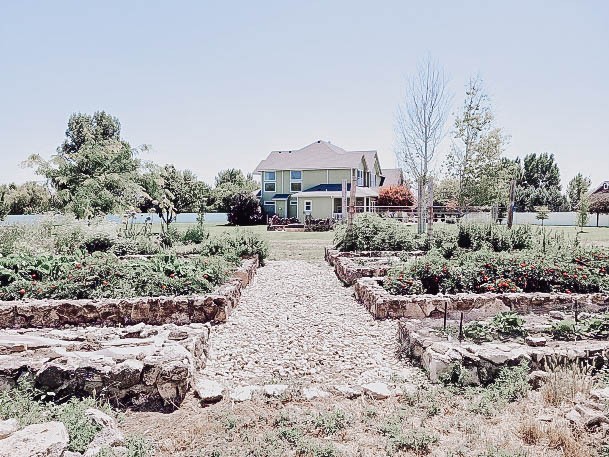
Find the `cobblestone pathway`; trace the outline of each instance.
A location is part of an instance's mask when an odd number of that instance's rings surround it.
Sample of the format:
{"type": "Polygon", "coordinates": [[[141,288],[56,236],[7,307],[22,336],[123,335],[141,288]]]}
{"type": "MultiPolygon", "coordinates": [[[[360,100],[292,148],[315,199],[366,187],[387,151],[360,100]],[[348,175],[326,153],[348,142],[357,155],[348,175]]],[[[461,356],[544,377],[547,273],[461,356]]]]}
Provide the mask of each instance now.
{"type": "Polygon", "coordinates": [[[352,289],[343,287],[330,267],[324,264],[293,260],[289,261],[271,261],[259,269],[255,281],[244,291],[240,304],[225,324],[213,327],[211,338],[211,358],[205,370],[205,376],[229,386],[238,386],[279,382],[330,385],[358,385],[375,381],[390,382],[395,380],[421,377],[419,371],[408,367],[395,356],[397,323],[393,320],[375,321],[352,295],[352,289]]]}

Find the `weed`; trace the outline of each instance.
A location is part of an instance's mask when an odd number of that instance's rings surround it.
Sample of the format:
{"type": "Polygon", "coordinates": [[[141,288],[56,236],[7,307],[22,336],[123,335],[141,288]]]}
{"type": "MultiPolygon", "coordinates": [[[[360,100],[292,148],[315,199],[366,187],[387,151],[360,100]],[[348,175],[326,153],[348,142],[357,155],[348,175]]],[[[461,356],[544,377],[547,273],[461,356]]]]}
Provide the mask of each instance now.
{"type": "Polygon", "coordinates": [[[473,404],[470,410],[487,416],[491,416],[495,414],[509,403],[525,397],[530,389],[528,382],[528,365],[524,360],[520,365],[513,367],[504,367],[499,373],[494,383],[484,389],[478,401],[473,404]]]}
{"type": "Polygon", "coordinates": [[[280,439],[286,442],[291,445],[296,446],[301,439],[303,435],[300,429],[293,427],[289,428],[283,428],[279,430],[278,435],[280,439]]]}
{"type": "Polygon", "coordinates": [[[594,380],[588,368],[584,368],[576,365],[575,365],[554,370],[541,388],[541,394],[544,401],[547,405],[558,406],[567,400],[572,402],[575,398],[576,394],[581,393],[587,396],[594,385],[594,380]]]}
{"type": "Polygon", "coordinates": [[[321,434],[325,436],[329,436],[334,434],[339,431],[345,429],[348,424],[348,420],[344,412],[340,410],[335,410],[335,411],[328,413],[318,415],[315,421],[315,427],[321,434]]]}

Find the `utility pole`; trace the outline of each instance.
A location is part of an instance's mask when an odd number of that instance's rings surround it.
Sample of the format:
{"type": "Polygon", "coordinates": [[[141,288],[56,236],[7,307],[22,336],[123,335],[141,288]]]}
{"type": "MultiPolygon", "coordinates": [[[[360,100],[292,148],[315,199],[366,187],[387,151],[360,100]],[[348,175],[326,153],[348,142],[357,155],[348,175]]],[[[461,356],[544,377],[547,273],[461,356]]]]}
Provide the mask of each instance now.
{"type": "Polygon", "coordinates": [[[511,229],[513,224],[514,208],[515,202],[515,196],[516,180],[512,179],[510,183],[509,204],[508,209],[507,222],[507,226],[510,230],[511,229]]]}

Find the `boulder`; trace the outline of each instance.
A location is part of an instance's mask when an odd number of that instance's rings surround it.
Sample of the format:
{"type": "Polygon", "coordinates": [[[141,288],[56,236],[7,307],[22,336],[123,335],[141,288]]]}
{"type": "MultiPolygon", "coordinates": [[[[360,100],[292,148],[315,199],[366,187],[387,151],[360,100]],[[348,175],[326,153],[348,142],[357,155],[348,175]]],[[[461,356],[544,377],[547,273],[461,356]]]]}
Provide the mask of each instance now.
{"type": "Polygon", "coordinates": [[[19,456],[38,457],[62,457],[67,447],[69,440],[68,433],[63,423],[59,422],[49,422],[47,423],[31,425],[13,433],[10,437],[0,440],[0,457],[15,457],[19,456]]]}
{"type": "Polygon", "coordinates": [[[362,389],[357,387],[355,388],[345,385],[337,385],[339,386],[334,386],[334,390],[340,395],[344,396],[348,399],[354,399],[360,397],[362,394],[362,389]]]}
{"type": "Polygon", "coordinates": [[[604,387],[606,388],[598,389],[594,389],[590,391],[590,396],[594,399],[602,402],[609,403],[609,387],[604,387]]]}
{"type": "Polygon", "coordinates": [[[544,337],[526,336],[525,341],[528,346],[537,347],[545,346],[547,343],[547,339],[544,337]]]}
{"type": "Polygon", "coordinates": [[[272,384],[268,385],[263,386],[263,392],[265,396],[272,397],[279,397],[283,395],[287,390],[288,389],[288,385],[282,384],[272,384]]]}
{"type": "Polygon", "coordinates": [[[392,395],[392,392],[386,384],[381,382],[373,382],[375,383],[370,383],[362,385],[363,393],[371,398],[376,400],[380,400],[388,398],[392,395]]]}
{"type": "Polygon", "coordinates": [[[531,372],[528,377],[529,384],[533,389],[537,389],[541,387],[547,381],[550,376],[548,372],[537,370],[531,372]]]}
{"type": "Polygon", "coordinates": [[[254,393],[259,390],[258,386],[252,385],[254,386],[250,386],[238,387],[232,390],[230,394],[230,398],[235,402],[242,402],[246,401],[251,400],[254,393]]]}
{"type": "Polygon", "coordinates": [[[307,388],[303,388],[302,392],[303,398],[307,400],[311,400],[319,398],[326,398],[330,396],[330,393],[321,389],[317,387],[305,387],[307,388]]]}
{"type": "Polygon", "coordinates": [[[201,379],[196,381],[194,388],[197,395],[200,399],[202,403],[214,403],[220,401],[223,397],[224,387],[219,383],[215,381],[205,379],[201,379]]]}
{"type": "Polygon", "coordinates": [[[15,419],[7,419],[9,420],[0,421],[0,439],[6,438],[15,432],[19,429],[19,422],[15,419]]]}

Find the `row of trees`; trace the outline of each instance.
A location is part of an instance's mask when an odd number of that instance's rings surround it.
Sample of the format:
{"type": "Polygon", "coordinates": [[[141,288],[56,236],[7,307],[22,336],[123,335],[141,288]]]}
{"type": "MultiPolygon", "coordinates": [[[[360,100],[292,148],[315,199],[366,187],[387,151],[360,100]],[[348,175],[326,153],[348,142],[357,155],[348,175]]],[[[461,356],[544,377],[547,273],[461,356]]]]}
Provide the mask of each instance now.
{"type": "Polygon", "coordinates": [[[428,58],[408,83],[406,97],[398,109],[396,120],[396,156],[403,169],[413,181],[426,183],[435,176],[434,202],[439,205],[456,206],[473,206],[508,205],[510,182],[516,180],[515,206],[518,211],[534,211],[536,207],[545,206],[554,211],[575,211],[579,209],[583,196],[588,194],[590,180],[579,174],[572,179],[565,194],[562,193],[560,171],[553,154],[543,153],[539,154],[533,153],[514,160],[505,157],[505,150],[510,138],[497,124],[490,100],[480,77],[471,78],[467,83],[463,102],[455,114],[452,128],[447,130],[447,121],[451,98],[447,88],[447,79],[441,68],[428,58]],[[441,167],[440,179],[434,171],[438,146],[447,134],[449,130],[451,142],[449,152],[441,167]]]}
{"type": "Polygon", "coordinates": [[[25,164],[34,168],[38,174],[46,180],[44,184],[33,182],[17,185],[13,184],[0,186],[0,217],[9,214],[30,214],[50,211],[71,212],[81,219],[100,215],[121,213],[128,209],[144,212],[156,212],[169,224],[178,213],[212,211],[229,212],[236,202],[240,202],[245,198],[254,199],[253,192],[259,187],[251,175],[245,175],[238,169],[222,170],[216,177],[213,187],[202,181],[190,170],[179,170],[173,165],[161,165],[140,159],[147,146],[133,147],[121,137],[121,125],[117,118],[102,111],[90,115],[78,113],[71,116],[68,122],[65,139],[51,159],[47,160],[38,155],[30,156],[25,164]]]}

